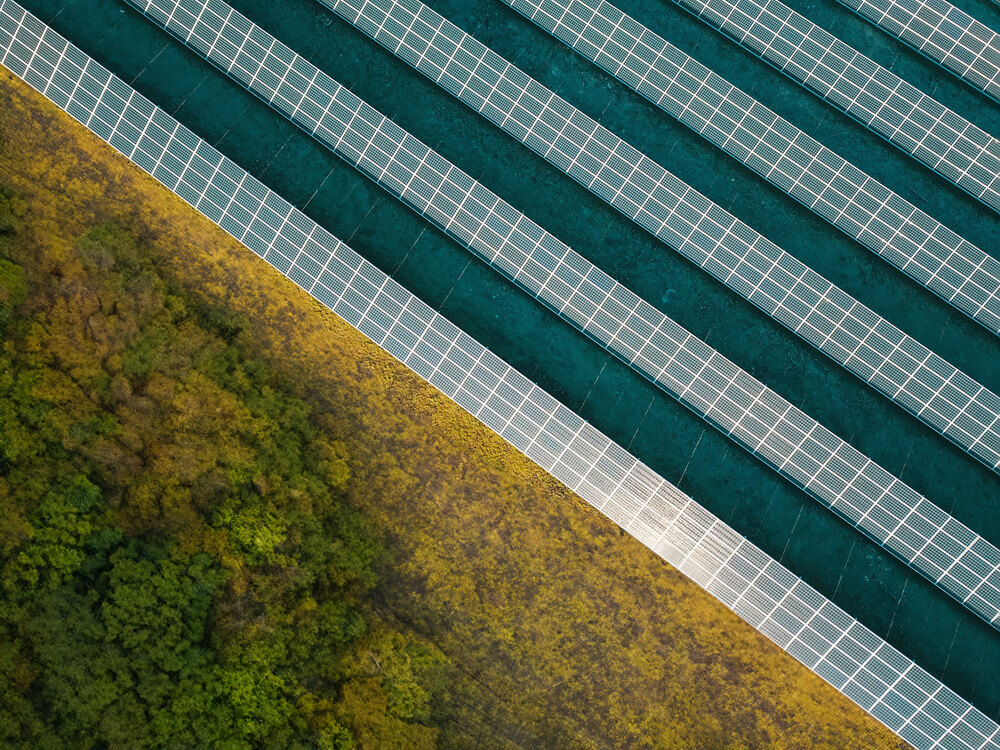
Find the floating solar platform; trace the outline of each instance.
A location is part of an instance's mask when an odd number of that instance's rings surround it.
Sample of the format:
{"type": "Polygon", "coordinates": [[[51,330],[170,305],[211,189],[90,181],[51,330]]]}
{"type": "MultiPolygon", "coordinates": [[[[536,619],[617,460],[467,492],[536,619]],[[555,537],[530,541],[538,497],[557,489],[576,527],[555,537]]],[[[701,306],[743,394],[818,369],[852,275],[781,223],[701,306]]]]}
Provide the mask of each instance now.
{"type": "Polygon", "coordinates": [[[947,748],[981,750],[1000,748],[1000,726],[854,619],[433,310],[272,191],[11,0],[0,0],[0,62],[367,336],[579,494],[592,505],[713,594],[728,607],[920,750],[947,748]]]}
{"type": "Polygon", "coordinates": [[[838,0],[843,4],[983,92],[1000,102],[1000,36],[985,25],[945,0],[838,0]]]}
{"type": "Polygon", "coordinates": [[[1000,627],[1000,551],[623,286],[255,24],[219,0],[144,0],[135,3],[144,12],[395,196],[421,214],[639,372],[847,520],[996,627],[1000,627]]]}
{"type": "Polygon", "coordinates": [[[588,59],[775,185],[994,333],[1000,333],[1000,263],[748,95],[604,0],[502,0],[588,59]]]}
{"type": "Polygon", "coordinates": [[[672,0],[829,102],[995,210],[1000,211],[1000,141],[922,92],[777,0],[672,0]]]}

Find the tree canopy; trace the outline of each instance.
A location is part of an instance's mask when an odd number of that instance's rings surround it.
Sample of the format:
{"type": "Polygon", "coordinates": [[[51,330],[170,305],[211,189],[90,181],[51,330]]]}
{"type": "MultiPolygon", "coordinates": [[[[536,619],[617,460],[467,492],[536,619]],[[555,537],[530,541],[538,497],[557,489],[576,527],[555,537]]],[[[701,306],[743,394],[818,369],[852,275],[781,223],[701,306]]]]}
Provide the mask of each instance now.
{"type": "Polygon", "coordinates": [[[342,499],[352,459],[347,448],[320,431],[308,404],[285,391],[262,363],[246,356],[233,342],[244,323],[221,310],[200,308],[166,281],[136,238],[113,222],[89,229],[48,275],[33,274],[13,259],[30,255],[18,240],[23,208],[7,191],[0,198],[0,503],[5,522],[0,529],[0,745],[7,747],[207,748],[352,747],[359,730],[389,746],[429,745],[436,732],[425,723],[444,657],[425,641],[367,620],[363,600],[377,583],[374,566],[383,548],[363,518],[342,499]]]}

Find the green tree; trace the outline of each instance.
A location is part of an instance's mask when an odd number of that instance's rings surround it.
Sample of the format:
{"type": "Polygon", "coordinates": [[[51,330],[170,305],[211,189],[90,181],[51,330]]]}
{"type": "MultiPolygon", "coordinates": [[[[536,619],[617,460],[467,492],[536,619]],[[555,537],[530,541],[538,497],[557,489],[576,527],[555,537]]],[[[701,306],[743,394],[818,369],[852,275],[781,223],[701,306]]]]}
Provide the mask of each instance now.
{"type": "MultiPolygon", "coordinates": [[[[22,748],[350,748],[358,737],[376,736],[396,746],[428,744],[434,667],[444,662],[426,646],[380,627],[376,640],[369,632],[367,598],[378,584],[375,568],[385,553],[362,516],[343,502],[353,459],[345,442],[319,426],[308,403],[277,384],[267,367],[240,349],[242,321],[191,302],[160,273],[139,241],[119,225],[105,224],[85,232],[70,253],[25,267],[0,259],[0,510],[5,518],[0,539],[0,745],[22,748]],[[369,698],[361,705],[344,697],[360,679],[369,698]],[[35,279],[34,266],[57,266],[60,272],[35,279]],[[384,666],[378,675],[368,672],[373,658],[384,666]]],[[[12,195],[0,192],[0,237],[15,258],[22,226],[12,195]]]]}

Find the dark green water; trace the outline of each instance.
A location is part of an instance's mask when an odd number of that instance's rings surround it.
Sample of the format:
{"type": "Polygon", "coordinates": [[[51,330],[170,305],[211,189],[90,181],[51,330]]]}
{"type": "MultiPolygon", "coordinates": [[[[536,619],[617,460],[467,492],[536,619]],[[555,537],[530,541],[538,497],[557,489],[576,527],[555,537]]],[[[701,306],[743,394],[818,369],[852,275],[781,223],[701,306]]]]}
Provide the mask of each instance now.
{"type": "MultiPolygon", "coordinates": [[[[1000,634],[548,312],[457,245],[117,0],[23,0],[27,7],[191,128],[577,411],[995,719],[1000,718],[1000,634]]],[[[704,274],[312,0],[239,0],[235,6],[627,285],[994,543],[1000,543],[1000,478],[704,274]]],[[[435,0],[429,4],[593,116],[988,387],[1000,391],[1000,341],[536,28],[496,0],[435,0]]],[[[619,0],[619,6],[994,255],[1000,245],[1000,218],[666,0],[619,0]]],[[[811,0],[792,5],[992,133],[1000,133],[1000,107],[829,0],[811,0]]],[[[962,6],[989,23],[1000,15],[968,0],[962,6]]]]}

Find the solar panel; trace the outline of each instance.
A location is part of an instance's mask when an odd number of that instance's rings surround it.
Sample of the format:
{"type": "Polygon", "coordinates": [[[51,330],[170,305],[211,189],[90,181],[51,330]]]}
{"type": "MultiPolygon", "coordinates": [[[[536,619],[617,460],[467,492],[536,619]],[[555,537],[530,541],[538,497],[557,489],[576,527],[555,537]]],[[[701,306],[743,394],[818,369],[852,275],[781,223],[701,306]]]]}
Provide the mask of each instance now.
{"type": "Polygon", "coordinates": [[[1000,211],[1000,141],[928,96],[777,0],[673,0],[680,5],[872,130],[995,210],[1000,211]]]}
{"type": "Polygon", "coordinates": [[[909,45],[975,87],[1000,101],[1000,35],[966,13],[945,0],[838,0],[843,4],[909,45]]]}
{"type": "Polygon", "coordinates": [[[479,256],[715,426],[992,623],[1000,623],[1000,589],[990,577],[1000,564],[1000,551],[981,538],[623,286],[300,56],[220,1],[190,0],[155,0],[141,5],[149,17],[165,26],[379,184],[439,226],[479,256]],[[967,570],[981,571],[972,586],[968,586],[967,570]]]}
{"type": "Polygon", "coordinates": [[[1000,263],[748,95],[604,0],[502,0],[584,56],[809,208],[993,332],[1000,333],[1000,263]]]}
{"type": "Polygon", "coordinates": [[[998,748],[1000,726],[809,586],[433,310],[265,186],[11,0],[0,0],[0,62],[168,187],[241,242],[563,482],[569,483],[582,497],[697,582],[792,655],[919,748],[998,748]]]}
{"type": "MultiPolygon", "coordinates": [[[[1000,467],[1000,397],[986,389],[678,178],[417,0],[322,0],[327,6],[544,158],[759,308],[993,469],[1000,467]],[[942,398],[937,386],[955,398],[942,398]]],[[[825,197],[846,213],[851,206],[845,196],[839,203],[830,190],[825,197]]],[[[833,182],[844,193],[849,193],[845,178],[836,175],[833,182]]]]}

